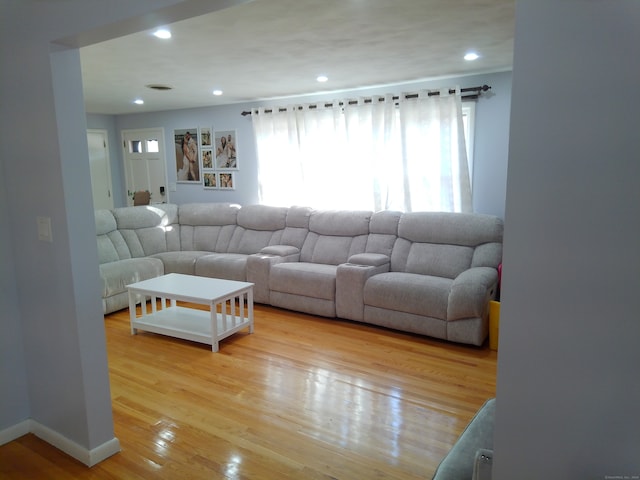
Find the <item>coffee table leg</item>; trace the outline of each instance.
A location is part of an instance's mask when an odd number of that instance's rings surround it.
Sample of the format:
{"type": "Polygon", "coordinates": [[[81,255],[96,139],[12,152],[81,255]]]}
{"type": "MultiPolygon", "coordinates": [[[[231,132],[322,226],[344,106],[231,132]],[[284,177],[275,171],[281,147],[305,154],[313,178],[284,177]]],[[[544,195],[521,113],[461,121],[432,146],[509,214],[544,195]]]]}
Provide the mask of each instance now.
{"type": "Polygon", "coordinates": [[[218,334],[217,323],[217,308],[215,303],[210,304],[211,320],[212,342],[212,352],[218,352],[219,348],[218,334]]]}
{"type": "Polygon", "coordinates": [[[248,289],[247,298],[247,302],[249,322],[249,333],[254,333],[254,315],[253,306],[254,308],[253,301],[253,287],[252,287],[248,289]]]}
{"type": "Polygon", "coordinates": [[[137,335],[137,329],[133,326],[136,319],[136,307],[135,294],[130,289],[128,290],[129,302],[130,319],[131,333],[133,335],[137,335]]]}

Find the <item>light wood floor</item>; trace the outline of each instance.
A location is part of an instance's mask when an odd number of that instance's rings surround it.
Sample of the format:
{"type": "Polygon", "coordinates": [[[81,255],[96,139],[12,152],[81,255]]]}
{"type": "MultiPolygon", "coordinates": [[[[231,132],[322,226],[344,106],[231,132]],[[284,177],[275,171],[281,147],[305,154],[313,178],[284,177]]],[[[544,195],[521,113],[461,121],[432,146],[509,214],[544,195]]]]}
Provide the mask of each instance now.
{"type": "Polygon", "coordinates": [[[459,345],[338,320],[327,319],[256,305],[254,335],[243,331],[223,341],[217,354],[207,346],[146,333],[131,337],[127,309],[105,317],[115,431],[123,451],[90,469],[30,434],[0,447],[0,479],[151,479],[429,479],[442,459],[474,414],[488,398],[495,396],[496,352],[483,348],[459,345]]]}

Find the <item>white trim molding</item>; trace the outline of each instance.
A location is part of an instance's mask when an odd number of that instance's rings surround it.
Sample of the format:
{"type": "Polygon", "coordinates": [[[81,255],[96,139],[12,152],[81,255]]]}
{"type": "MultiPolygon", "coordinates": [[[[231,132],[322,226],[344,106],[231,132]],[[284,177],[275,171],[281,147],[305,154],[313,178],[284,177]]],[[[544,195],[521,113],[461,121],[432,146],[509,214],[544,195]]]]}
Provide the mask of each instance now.
{"type": "Polygon", "coordinates": [[[31,420],[27,419],[8,428],[0,430],[0,446],[4,445],[31,432],[31,420]]]}
{"type": "Polygon", "coordinates": [[[117,453],[121,450],[119,440],[115,437],[97,447],[90,450],[82,446],[34,420],[28,419],[6,429],[0,431],[0,446],[8,443],[28,433],[32,433],[44,441],[90,467],[94,466],[109,457],[117,453]]]}

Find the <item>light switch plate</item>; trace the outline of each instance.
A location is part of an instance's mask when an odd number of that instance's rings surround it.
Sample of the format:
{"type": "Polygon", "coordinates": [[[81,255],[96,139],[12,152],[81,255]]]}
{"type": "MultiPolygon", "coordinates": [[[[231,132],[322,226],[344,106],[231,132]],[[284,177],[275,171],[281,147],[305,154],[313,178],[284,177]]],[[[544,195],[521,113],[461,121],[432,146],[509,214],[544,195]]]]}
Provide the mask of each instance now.
{"type": "Polygon", "coordinates": [[[52,236],[51,221],[50,217],[42,217],[38,216],[37,219],[38,236],[38,240],[48,242],[52,242],[52,236]]]}

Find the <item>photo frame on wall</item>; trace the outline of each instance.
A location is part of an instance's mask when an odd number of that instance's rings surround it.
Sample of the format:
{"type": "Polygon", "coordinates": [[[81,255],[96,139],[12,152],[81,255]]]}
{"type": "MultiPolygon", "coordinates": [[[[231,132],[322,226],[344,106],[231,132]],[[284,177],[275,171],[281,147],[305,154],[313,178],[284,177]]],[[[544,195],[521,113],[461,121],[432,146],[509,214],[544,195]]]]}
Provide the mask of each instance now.
{"type": "Polygon", "coordinates": [[[215,167],[219,170],[238,170],[239,168],[236,143],[236,134],[235,130],[227,130],[223,131],[215,131],[215,167]]]}
{"type": "Polygon", "coordinates": [[[214,172],[204,172],[203,175],[204,188],[207,189],[218,189],[218,174],[214,172]]]}
{"type": "Polygon", "coordinates": [[[191,128],[174,130],[174,135],[177,183],[201,183],[198,140],[198,128],[191,128]]]}
{"type": "Polygon", "coordinates": [[[219,189],[224,190],[231,190],[235,189],[235,172],[219,172],[218,175],[218,181],[219,189]]]}
{"type": "Polygon", "coordinates": [[[200,145],[204,148],[211,147],[211,128],[209,127],[201,127],[200,130],[200,145]]]}
{"type": "Polygon", "coordinates": [[[213,153],[212,149],[208,148],[203,148],[201,151],[202,164],[203,170],[209,169],[213,169],[214,168],[213,161],[213,153]]]}

